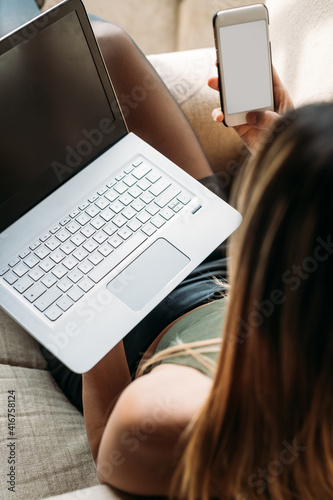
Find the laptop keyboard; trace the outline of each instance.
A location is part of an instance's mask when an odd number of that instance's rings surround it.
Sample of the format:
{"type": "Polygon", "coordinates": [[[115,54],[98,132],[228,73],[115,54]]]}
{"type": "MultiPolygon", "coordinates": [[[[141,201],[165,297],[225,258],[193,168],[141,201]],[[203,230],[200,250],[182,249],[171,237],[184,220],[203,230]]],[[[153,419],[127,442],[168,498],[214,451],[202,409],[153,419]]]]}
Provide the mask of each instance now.
{"type": "Polygon", "coordinates": [[[0,276],[51,321],[57,320],[97,284],[125,258],[166,224],[191,201],[191,195],[154,165],[140,158],[125,168],[47,232],[38,239],[0,270],[0,276]]]}

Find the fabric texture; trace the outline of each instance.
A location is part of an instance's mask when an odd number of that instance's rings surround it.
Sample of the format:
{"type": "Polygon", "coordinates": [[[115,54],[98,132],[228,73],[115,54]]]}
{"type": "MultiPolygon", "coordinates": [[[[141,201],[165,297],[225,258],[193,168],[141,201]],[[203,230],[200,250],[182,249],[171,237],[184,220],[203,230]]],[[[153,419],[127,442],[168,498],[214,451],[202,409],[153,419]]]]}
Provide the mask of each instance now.
{"type": "Polygon", "coordinates": [[[12,366],[17,366],[29,368],[46,369],[47,365],[45,360],[39,350],[37,341],[36,341],[19,325],[2,310],[0,308],[0,364],[9,364],[12,366]]]}
{"type": "Polygon", "coordinates": [[[44,497],[98,484],[95,466],[90,451],[84,428],[83,417],[70,403],[59,389],[48,371],[42,369],[13,366],[0,364],[0,406],[2,410],[0,416],[0,474],[2,478],[0,497],[4,500],[12,498],[19,500],[38,500],[44,497]],[[15,391],[15,426],[14,430],[15,444],[15,458],[16,484],[15,493],[8,491],[5,487],[4,480],[9,471],[8,457],[9,453],[8,443],[14,442],[9,435],[7,414],[5,410],[8,405],[8,390],[15,391]]]}

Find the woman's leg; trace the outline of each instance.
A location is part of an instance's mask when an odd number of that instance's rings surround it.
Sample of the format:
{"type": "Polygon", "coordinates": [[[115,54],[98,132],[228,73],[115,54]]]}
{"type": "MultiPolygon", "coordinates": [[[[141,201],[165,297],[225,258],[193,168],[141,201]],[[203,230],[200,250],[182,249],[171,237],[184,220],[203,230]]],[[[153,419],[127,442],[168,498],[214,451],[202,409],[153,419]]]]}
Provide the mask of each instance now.
{"type": "Polygon", "coordinates": [[[158,75],[147,59],[129,36],[119,27],[109,23],[93,21],[92,25],[98,41],[117,96],[125,117],[129,130],[135,133],[177,164],[195,178],[199,179],[212,175],[212,171],[200,144],[192,128],[184,114],[158,75]]]}
{"type": "Polygon", "coordinates": [[[33,18],[40,14],[37,4],[35,0],[0,0],[0,38],[19,27],[33,18]]]}

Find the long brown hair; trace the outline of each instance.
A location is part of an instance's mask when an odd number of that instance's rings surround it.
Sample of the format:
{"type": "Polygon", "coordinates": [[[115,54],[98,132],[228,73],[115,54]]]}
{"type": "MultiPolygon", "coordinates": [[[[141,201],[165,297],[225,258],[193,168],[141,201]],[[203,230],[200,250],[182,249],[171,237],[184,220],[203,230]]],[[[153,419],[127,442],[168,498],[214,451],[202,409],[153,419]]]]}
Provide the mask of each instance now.
{"type": "Polygon", "coordinates": [[[286,115],[277,123],[269,141],[258,156],[248,163],[236,190],[237,206],[243,215],[243,221],[231,242],[232,258],[230,299],[223,335],[222,348],[212,389],[204,408],[188,427],[185,437],[185,450],[175,476],[172,489],[176,497],[191,500],[217,498],[225,500],[316,500],[333,498],[333,307],[331,291],[333,272],[333,104],[319,104],[306,107],[286,115]]]}

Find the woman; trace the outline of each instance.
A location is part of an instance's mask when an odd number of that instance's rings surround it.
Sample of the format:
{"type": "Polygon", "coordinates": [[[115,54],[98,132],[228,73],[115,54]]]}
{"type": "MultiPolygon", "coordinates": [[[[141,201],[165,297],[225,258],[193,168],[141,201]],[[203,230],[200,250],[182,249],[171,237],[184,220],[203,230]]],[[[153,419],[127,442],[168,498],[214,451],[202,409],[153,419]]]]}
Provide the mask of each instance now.
{"type": "MultiPolygon", "coordinates": [[[[146,495],[165,495],[171,492],[174,497],[192,499],[272,499],[277,500],[333,498],[333,436],[331,424],[333,420],[333,321],[329,287],[333,271],[332,218],[333,203],[331,193],[333,177],[333,104],[322,104],[287,113],[276,121],[276,115],[269,113],[248,115],[249,125],[238,127],[238,131],[256,155],[251,159],[238,183],[234,199],[245,220],[232,239],[230,290],[221,346],[208,336],[222,328],[223,300],[204,305],[177,321],[172,328],[160,335],[163,339],[156,356],[150,360],[152,369],[123,389],[127,379],[125,358],[121,364],[122,346],[118,346],[92,370],[83,376],[84,409],[88,436],[101,481],[131,493],[146,495]],[[202,332],[207,341],[176,347],[172,341],[174,328],[183,341],[188,339],[189,324],[202,332]],[[210,362],[207,351],[221,350],[213,380],[201,369],[188,361],[191,356],[209,370],[210,362]],[[92,415],[92,407],[98,403],[101,418],[92,415]],[[262,130],[269,122],[272,130],[263,135],[262,130]],[[119,397],[115,405],[111,400],[110,394],[119,397]],[[119,374],[117,390],[112,383],[119,374]]],[[[292,103],[275,74],[276,105],[280,111],[292,103]]],[[[212,112],[217,122],[222,119],[221,110],[212,112]]],[[[217,80],[212,78],[210,85],[216,89],[217,80]]]]}
{"type": "MultiPolygon", "coordinates": [[[[157,335],[147,355],[157,352],[140,371],[144,374],[131,381],[127,354],[122,341],[91,370],[83,376],[83,406],[88,439],[101,481],[128,492],[141,495],[173,495],[180,498],[265,499],[333,499],[332,387],[333,325],[328,286],[332,272],[331,218],[326,215],[331,209],[333,107],[321,105],[286,114],[279,121],[274,113],[249,114],[248,125],[237,128],[250,149],[256,153],[247,166],[234,198],[245,220],[234,237],[231,249],[230,292],[228,298],[219,299],[214,292],[224,289],[214,282],[214,275],[223,276],[221,269],[211,273],[204,284],[211,283],[213,292],[198,302],[190,293],[185,309],[178,308],[176,317],[163,328],[160,322],[151,326],[150,339],[157,335]],[[184,345],[177,346],[177,334],[183,342],[194,340],[184,345]],[[274,129],[263,135],[269,123],[274,129]],[[219,361],[214,369],[214,357],[219,361]]],[[[129,127],[157,146],[198,179],[211,175],[211,171],[188,124],[142,55],[123,32],[106,24],[98,24],[99,41],[118,95],[129,92],[135,80],[149,73],[157,84],[141,107],[130,111],[127,120],[129,127]],[[148,126],[142,117],[150,115],[156,127],[148,126]]],[[[291,105],[290,98],[275,74],[276,105],[280,112],[291,105]]],[[[216,110],[213,117],[219,122],[222,118],[221,110],[216,110]]],[[[217,88],[217,79],[210,79],[210,86],[217,88]]]]}
{"type": "MultiPolygon", "coordinates": [[[[285,115],[275,126],[273,136],[263,149],[247,166],[236,193],[237,205],[244,215],[244,221],[232,241],[232,258],[230,291],[219,360],[213,381],[191,367],[171,364],[175,349],[162,353],[165,363],[155,366],[149,374],[137,379],[124,390],[112,411],[98,445],[97,468],[102,481],[128,491],[145,495],[167,493],[173,476],[173,493],[176,498],[202,499],[333,499],[333,363],[333,316],[329,291],[333,274],[332,210],[333,160],[333,104],[321,104],[307,107],[285,115]]],[[[83,375],[86,389],[109,369],[100,365],[95,372],[83,375]]],[[[203,331],[207,323],[203,320],[201,324],[203,331]]]]}

